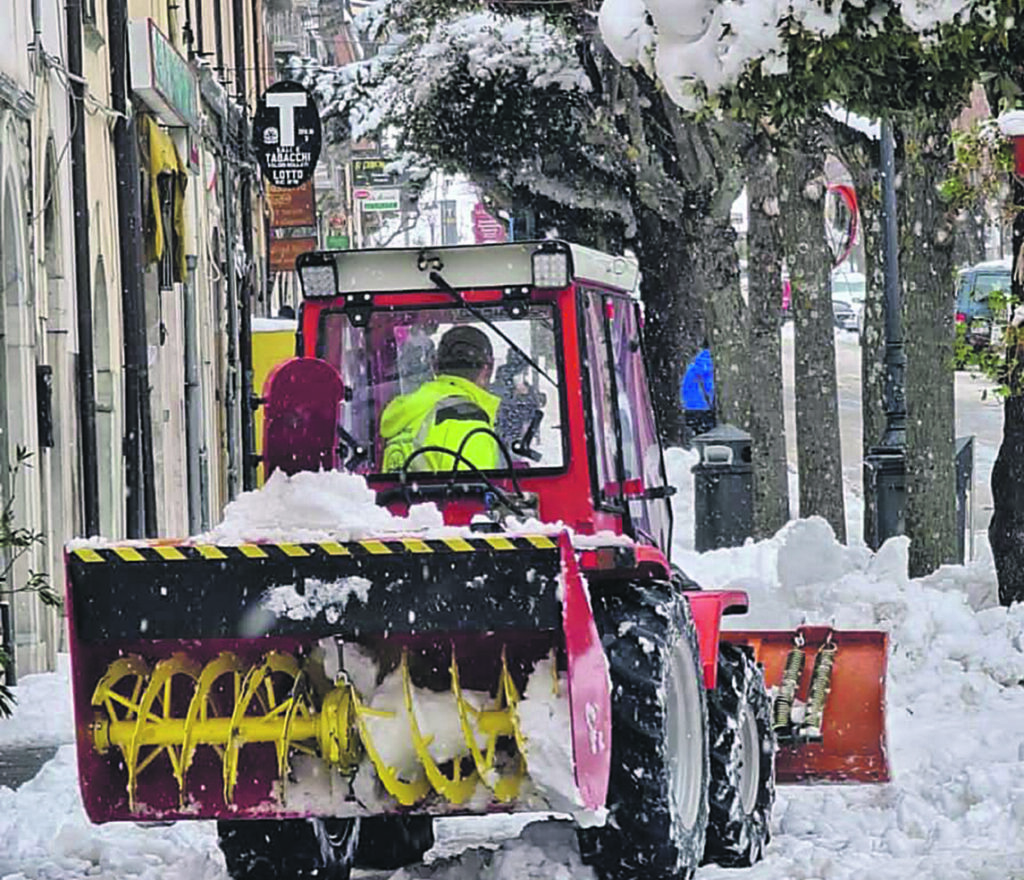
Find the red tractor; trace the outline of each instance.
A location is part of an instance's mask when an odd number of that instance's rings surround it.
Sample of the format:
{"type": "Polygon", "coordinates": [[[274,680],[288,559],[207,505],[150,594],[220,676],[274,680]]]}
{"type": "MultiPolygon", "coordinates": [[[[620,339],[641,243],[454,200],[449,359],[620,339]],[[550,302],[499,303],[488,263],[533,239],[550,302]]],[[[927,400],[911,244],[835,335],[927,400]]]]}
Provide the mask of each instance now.
{"type": "MultiPolygon", "coordinates": [[[[636,262],[553,240],[488,246],[304,254],[297,263],[304,293],[295,358],[278,365],[265,384],[264,466],[299,481],[306,471],[344,471],[362,476],[380,505],[401,518],[422,501],[438,505],[448,529],[418,532],[400,518],[395,529],[351,541],[327,534],[218,544],[194,540],[73,547],[67,555],[73,677],[82,797],[93,822],[217,818],[222,848],[232,877],[347,877],[352,862],[385,869],[418,860],[432,844],[432,816],[507,811],[559,811],[578,819],[581,854],[602,878],[688,878],[702,861],[746,866],[760,859],[768,840],[777,769],[781,778],[885,779],[883,704],[884,636],[809,628],[787,633],[720,633],[722,616],[746,611],[744,592],[701,590],[670,564],[673,488],[668,484],[647,382],[636,262]],[[495,405],[483,424],[461,432],[457,449],[418,440],[399,458],[380,428],[385,408],[435,376],[440,340],[460,326],[485,334],[493,358],[480,387],[495,405]],[[470,453],[472,438],[484,439],[498,454],[486,467],[470,453]],[[779,685],[770,700],[762,666],[779,685]]],[[[453,404],[451,418],[473,417],[453,404]]]]}

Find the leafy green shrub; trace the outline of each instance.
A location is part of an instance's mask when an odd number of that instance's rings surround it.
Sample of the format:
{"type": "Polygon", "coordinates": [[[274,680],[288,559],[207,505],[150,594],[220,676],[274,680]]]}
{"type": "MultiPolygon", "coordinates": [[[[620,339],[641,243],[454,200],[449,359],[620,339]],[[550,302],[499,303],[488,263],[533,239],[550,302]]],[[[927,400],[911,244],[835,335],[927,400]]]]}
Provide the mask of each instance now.
{"type": "MultiPolygon", "coordinates": [[[[23,556],[36,546],[45,544],[45,536],[41,533],[19,525],[15,515],[15,496],[12,490],[0,514],[0,602],[5,602],[17,594],[34,593],[46,607],[61,607],[61,599],[52,588],[47,573],[30,570],[27,579],[22,583],[13,583],[15,566],[23,556]]],[[[16,451],[16,462],[9,466],[10,483],[13,487],[21,467],[30,467],[31,452],[19,446],[16,451]]],[[[0,718],[12,715],[15,698],[11,688],[0,682],[0,718]]],[[[0,646],[0,669],[7,678],[13,659],[0,646]]]]}

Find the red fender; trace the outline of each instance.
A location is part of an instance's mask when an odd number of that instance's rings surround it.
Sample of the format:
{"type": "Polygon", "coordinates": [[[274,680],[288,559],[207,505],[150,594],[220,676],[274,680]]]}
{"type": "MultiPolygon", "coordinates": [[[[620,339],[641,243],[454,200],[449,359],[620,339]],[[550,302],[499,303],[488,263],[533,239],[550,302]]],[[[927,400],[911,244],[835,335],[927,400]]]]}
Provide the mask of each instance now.
{"type": "Polygon", "coordinates": [[[713,690],[717,684],[717,671],[718,647],[722,616],[727,613],[742,613],[746,611],[749,603],[747,594],[742,591],[692,591],[684,594],[688,600],[698,635],[700,654],[706,689],[713,690]]]}

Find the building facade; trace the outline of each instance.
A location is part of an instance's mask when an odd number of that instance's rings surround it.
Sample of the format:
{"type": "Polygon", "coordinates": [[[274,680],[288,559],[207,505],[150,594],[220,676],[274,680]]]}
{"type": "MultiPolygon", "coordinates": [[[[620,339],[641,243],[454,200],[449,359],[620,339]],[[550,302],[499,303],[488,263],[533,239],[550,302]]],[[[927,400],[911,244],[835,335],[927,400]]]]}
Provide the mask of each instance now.
{"type": "MultiPolygon", "coordinates": [[[[263,0],[81,0],[15,0],[0,7],[0,345],[0,501],[11,506],[14,523],[44,537],[16,559],[5,589],[25,583],[31,572],[48,572],[58,593],[62,589],[62,547],[72,538],[98,535],[114,538],[196,534],[218,521],[228,500],[252,484],[248,331],[251,316],[268,312],[265,197],[248,142],[253,106],[272,74],[263,0]],[[21,449],[30,457],[15,471],[21,449]]],[[[27,593],[1,593],[0,637],[15,655],[14,676],[52,669],[63,634],[60,615],[27,593]]]]}

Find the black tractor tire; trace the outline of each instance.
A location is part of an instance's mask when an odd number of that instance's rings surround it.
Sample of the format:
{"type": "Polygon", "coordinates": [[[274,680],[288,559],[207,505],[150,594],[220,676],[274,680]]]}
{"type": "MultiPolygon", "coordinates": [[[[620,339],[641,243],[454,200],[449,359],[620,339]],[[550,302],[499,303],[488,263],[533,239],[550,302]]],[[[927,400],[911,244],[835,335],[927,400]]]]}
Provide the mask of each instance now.
{"type": "Polygon", "coordinates": [[[349,880],[359,823],[357,819],[308,818],[304,819],[218,821],[217,826],[220,847],[224,855],[229,876],[237,880],[349,880]]]}
{"type": "Polygon", "coordinates": [[[628,584],[617,585],[594,597],[594,614],[610,667],[612,690],[612,757],[608,799],[609,815],[605,827],[578,830],[583,861],[592,866],[601,880],[685,880],[693,875],[703,855],[708,808],[709,756],[707,706],[696,631],[687,601],[667,584],[628,584]]]}
{"type": "Polygon", "coordinates": [[[704,860],[726,867],[749,867],[760,860],[770,839],[771,814],[775,798],[775,737],[772,724],[771,700],[767,692],[762,669],[756,663],[749,649],[724,642],[720,642],[716,688],[708,693],[711,746],[711,780],[709,794],[709,819],[704,860]]]}
{"type": "Polygon", "coordinates": [[[355,857],[355,867],[382,870],[392,870],[419,863],[434,844],[433,818],[429,816],[414,815],[410,816],[377,816],[361,819],[358,844],[355,857]]]}

